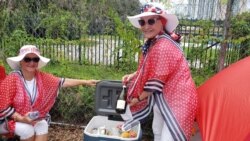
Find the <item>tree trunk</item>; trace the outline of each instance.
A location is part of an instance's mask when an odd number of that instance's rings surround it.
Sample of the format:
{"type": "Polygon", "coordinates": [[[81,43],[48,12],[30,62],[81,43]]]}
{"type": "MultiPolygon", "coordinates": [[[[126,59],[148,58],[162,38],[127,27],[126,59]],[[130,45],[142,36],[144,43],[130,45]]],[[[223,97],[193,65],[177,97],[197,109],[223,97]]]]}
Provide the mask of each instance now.
{"type": "Polygon", "coordinates": [[[222,70],[223,69],[224,69],[225,60],[226,56],[226,53],[228,45],[228,41],[230,38],[229,30],[230,26],[230,19],[232,11],[232,7],[235,0],[228,0],[226,12],[224,24],[223,36],[224,38],[223,42],[221,44],[221,48],[219,54],[218,68],[218,72],[222,70]]]}

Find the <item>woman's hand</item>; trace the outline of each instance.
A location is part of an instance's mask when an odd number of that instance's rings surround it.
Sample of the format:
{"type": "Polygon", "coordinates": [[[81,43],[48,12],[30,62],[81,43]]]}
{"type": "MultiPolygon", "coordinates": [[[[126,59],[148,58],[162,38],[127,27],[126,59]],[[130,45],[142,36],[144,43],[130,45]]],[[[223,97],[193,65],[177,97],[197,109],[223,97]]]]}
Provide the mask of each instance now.
{"type": "Polygon", "coordinates": [[[139,102],[138,98],[132,98],[132,99],[129,104],[130,106],[134,106],[135,105],[139,102]]]}
{"type": "Polygon", "coordinates": [[[15,112],[12,117],[14,121],[19,122],[30,124],[33,124],[33,120],[29,118],[28,113],[27,114],[23,116],[16,112],[15,112]]]}
{"type": "Polygon", "coordinates": [[[139,102],[146,100],[144,99],[148,99],[146,98],[150,96],[154,93],[150,92],[144,91],[140,94],[137,95],[139,96],[132,98],[132,99],[129,104],[131,106],[136,105],[134,104],[141,103],[139,102]]]}
{"type": "Polygon", "coordinates": [[[122,82],[123,84],[127,84],[135,75],[137,73],[133,73],[131,74],[127,74],[122,77],[122,82]]]}
{"type": "Polygon", "coordinates": [[[91,86],[96,86],[97,83],[101,81],[99,80],[87,80],[86,83],[86,85],[91,86]]]}

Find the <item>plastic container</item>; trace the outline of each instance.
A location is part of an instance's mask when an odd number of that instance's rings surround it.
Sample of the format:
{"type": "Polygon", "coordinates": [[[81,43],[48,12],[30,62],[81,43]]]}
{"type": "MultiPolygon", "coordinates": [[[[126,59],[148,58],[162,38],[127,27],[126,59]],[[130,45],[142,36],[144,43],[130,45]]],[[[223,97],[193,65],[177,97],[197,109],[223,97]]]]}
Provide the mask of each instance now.
{"type": "Polygon", "coordinates": [[[123,121],[120,115],[116,113],[115,109],[116,105],[116,101],[122,89],[122,85],[121,81],[115,81],[105,80],[107,81],[102,81],[97,84],[95,94],[95,110],[97,115],[92,118],[84,130],[84,134],[83,139],[85,141],[140,141],[141,139],[141,128],[140,124],[132,128],[132,130],[136,132],[136,136],[132,138],[124,138],[119,135],[112,135],[116,132],[114,128],[118,125],[122,125],[123,121]],[[102,127],[104,127],[109,130],[114,132],[110,135],[103,134],[102,127]]]}

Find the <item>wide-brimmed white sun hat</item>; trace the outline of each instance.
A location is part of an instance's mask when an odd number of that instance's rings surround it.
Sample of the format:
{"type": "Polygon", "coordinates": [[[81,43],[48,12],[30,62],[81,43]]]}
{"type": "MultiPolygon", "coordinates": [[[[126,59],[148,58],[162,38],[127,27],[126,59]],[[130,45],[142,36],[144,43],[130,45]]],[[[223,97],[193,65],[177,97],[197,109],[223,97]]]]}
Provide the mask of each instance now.
{"type": "Polygon", "coordinates": [[[176,15],[172,14],[167,14],[167,13],[163,6],[159,3],[152,2],[150,3],[146,3],[141,9],[141,13],[137,15],[133,16],[129,16],[127,17],[132,25],[137,28],[141,28],[140,23],[139,25],[139,20],[143,17],[157,15],[163,17],[168,22],[165,25],[165,30],[170,33],[172,33],[178,25],[179,23],[179,21],[176,15]]]}
{"type": "Polygon", "coordinates": [[[36,46],[32,45],[25,45],[20,48],[18,56],[14,57],[10,57],[6,59],[7,62],[12,69],[16,70],[20,69],[20,61],[22,61],[25,56],[30,53],[33,53],[37,55],[40,59],[38,63],[38,69],[39,69],[45,66],[45,65],[51,60],[40,55],[40,51],[39,50],[36,46]]]}

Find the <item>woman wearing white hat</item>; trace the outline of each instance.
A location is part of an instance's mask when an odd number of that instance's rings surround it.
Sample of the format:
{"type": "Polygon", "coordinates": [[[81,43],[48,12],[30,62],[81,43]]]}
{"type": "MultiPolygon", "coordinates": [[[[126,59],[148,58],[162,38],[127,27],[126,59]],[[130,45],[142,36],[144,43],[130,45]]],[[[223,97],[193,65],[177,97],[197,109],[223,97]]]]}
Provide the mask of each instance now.
{"type": "Polygon", "coordinates": [[[22,141],[47,141],[48,129],[48,124],[45,119],[53,105],[58,94],[58,92],[61,87],[68,87],[80,85],[95,86],[98,80],[85,80],[64,78],[60,78],[44,72],[39,71],[39,69],[46,65],[49,61],[51,60],[40,55],[39,49],[32,45],[24,45],[19,51],[19,56],[7,58],[7,62],[14,71],[10,74],[1,82],[0,91],[0,120],[8,119],[9,130],[10,134],[15,134],[19,136],[22,141]],[[35,118],[29,115],[35,111],[35,118]]]}
{"type": "Polygon", "coordinates": [[[152,109],[154,113],[152,129],[153,127],[154,139],[156,141],[185,141],[190,139],[192,129],[197,107],[197,101],[196,88],[192,78],[188,64],[178,42],[180,38],[174,39],[170,36],[178,25],[178,20],[176,16],[172,14],[167,14],[163,7],[157,3],[148,3],[142,7],[141,14],[127,17],[132,24],[132,25],[141,30],[146,40],[145,44],[142,47],[142,53],[139,66],[135,73],[125,75],[122,79],[125,84],[129,81],[130,85],[127,95],[127,100],[130,104],[130,109],[133,115],[133,119],[125,122],[124,129],[128,129],[138,121],[143,121],[148,116],[152,109]]]}

